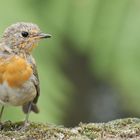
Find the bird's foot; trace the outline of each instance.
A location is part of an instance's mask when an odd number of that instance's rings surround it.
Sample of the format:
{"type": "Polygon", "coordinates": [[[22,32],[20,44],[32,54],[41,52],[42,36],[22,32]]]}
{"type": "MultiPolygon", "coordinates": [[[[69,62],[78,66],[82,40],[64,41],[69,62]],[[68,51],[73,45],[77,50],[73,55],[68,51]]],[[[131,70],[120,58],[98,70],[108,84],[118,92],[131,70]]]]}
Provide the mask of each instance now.
{"type": "Polygon", "coordinates": [[[24,121],[23,123],[19,128],[20,131],[26,131],[30,125],[30,122],[24,121]]]}

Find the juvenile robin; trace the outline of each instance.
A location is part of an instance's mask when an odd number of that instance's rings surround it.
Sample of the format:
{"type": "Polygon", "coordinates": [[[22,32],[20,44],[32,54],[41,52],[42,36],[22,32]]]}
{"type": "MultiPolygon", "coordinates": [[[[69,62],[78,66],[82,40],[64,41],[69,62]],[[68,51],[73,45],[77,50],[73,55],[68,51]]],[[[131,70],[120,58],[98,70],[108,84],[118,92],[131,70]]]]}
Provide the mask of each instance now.
{"type": "Polygon", "coordinates": [[[40,93],[39,82],[36,64],[34,59],[32,55],[31,54],[32,51],[40,40],[45,38],[49,38],[52,36],[51,35],[43,33],[41,31],[38,26],[32,23],[19,22],[10,26],[5,30],[3,35],[0,41],[0,102],[2,106],[0,114],[0,121],[2,116],[4,108],[5,105],[20,106],[22,106],[23,112],[26,114],[25,123],[28,121],[29,113],[32,111],[36,113],[40,112],[39,111],[37,105],[36,106],[38,99],[40,93]]]}

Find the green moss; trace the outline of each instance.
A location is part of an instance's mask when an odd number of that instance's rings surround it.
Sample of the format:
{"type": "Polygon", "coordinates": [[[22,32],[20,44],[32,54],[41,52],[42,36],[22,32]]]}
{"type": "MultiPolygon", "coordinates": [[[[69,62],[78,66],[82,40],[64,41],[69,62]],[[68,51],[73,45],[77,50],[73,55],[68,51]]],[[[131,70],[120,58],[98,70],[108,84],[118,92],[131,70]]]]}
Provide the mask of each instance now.
{"type": "Polygon", "coordinates": [[[92,140],[96,138],[97,140],[100,139],[105,138],[103,139],[112,138],[136,138],[140,138],[140,119],[134,118],[126,118],[128,119],[123,119],[107,122],[109,123],[90,123],[86,124],[80,123],[79,126],[69,129],[71,128],[66,128],[58,126],[48,124],[38,123],[31,122],[26,128],[27,129],[22,129],[23,127],[23,122],[19,122],[13,123],[9,121],[2,123],[0,126],[1,131],[0,132],[0,140],[10,140],[16,138],[14,139],[25,140],[29,139],[46,140],[64,139],[75,140],[92,140]]]}
{"type": "Polygon", "coordinates": [[[121,119],[113,121],[111,121],[107,123],[102,123],[94,124],[96,123],[84,124],[80,124],[80,126],[82,129],[81,133],[86,135],[91,138],[91,139],[95,137],[96,138],[129,138],[140,137],[140,119],[134,118],[129,118],[125,119],[121,119]]]}

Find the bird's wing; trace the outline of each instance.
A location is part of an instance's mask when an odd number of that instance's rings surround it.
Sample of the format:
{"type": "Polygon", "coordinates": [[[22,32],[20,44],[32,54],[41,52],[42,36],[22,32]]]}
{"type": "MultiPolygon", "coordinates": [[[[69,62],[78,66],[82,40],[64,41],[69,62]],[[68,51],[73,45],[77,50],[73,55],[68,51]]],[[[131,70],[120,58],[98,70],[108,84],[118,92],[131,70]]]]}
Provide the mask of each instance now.
{"type": "MultiPolygon", "coordinates": [[[[40,89],[39,80],[36,64],[34,59],[31,55],[28,60],[28,61],[30,64],[32,68],[33,72],[34,78],[32,79],[35,87],[36,89],[36,93],[37,93],[35,98],[34,99],[31,103],[31,111],[34,111],[32,112],[38,113],[39,111],[39,110],[36,104],[37,104],[38,99],[40,94],[40,89]]],[[[29,110],[30,103],[28,103],[24,105],[23,108],[24,113],[28,113],[28,108],[29,110]]]]}
{"type": "Polygon", "coordinates": [[[32,65],[33,73],[34,77],[35,75],[35,79],[34,84],[36,88],[37,94],[33,101],[33,103],[35,103],[36,104],[38,100],[38,98],[40,94],[40,89],[39,80],[37,68],[35,63],[33,63],[32,65]]]}

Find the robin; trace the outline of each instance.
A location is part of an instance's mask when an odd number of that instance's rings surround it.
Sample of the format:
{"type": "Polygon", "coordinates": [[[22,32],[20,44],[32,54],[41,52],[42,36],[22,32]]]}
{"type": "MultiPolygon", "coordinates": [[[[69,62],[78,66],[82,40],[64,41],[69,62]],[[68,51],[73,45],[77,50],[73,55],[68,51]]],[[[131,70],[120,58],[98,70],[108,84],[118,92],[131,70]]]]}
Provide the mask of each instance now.
{"type": "Polygon", "coordinates": [[[10,26],[5,30],[3,35],[0,41],[0,102],[2,106],[0,114],[0,120],[1,120],[4,108],[5,105],[20,106],[22,106],[23,112],[26,114],[25,123],[28,122],[29,113],[32,111],[36,113],[40,112],[39,111],[37,105],[36,106],[40,92],[39,83],[39,81],[36,64],[34,59],[32,55],[31,54],[32,51],[40,40],[46,38],[50,38],[51,36],[50,34],[46,34],[41,32],[41,31],[37,25],[32,23],[19,22],[10,26]]]}

